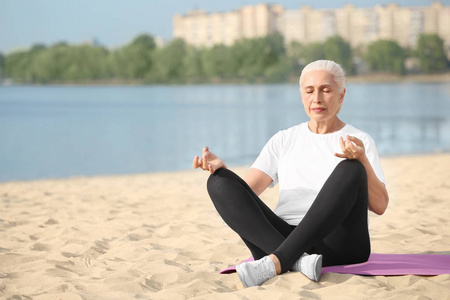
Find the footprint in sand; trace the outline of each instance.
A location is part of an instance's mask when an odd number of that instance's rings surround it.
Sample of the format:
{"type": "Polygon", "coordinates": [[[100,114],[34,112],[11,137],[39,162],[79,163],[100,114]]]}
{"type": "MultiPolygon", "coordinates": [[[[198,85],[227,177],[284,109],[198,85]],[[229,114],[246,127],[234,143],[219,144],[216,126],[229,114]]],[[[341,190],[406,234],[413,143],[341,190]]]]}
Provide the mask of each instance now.
{"type": "Polygon", "coordinates": [[[48,245],[40,243],[36,243],[29,249],[36,251],[49,251],[50,249],[50,247],[48,245]]]}
{"type": "Polygon", "coordinates": [[[109,248],[107,241],[96,241],[92,247],[87,251],[84,254],[84,259],[83,257],[86,266],[89,267],[91,266],[91,260],[96,258],[106,253],[109,248]]]}

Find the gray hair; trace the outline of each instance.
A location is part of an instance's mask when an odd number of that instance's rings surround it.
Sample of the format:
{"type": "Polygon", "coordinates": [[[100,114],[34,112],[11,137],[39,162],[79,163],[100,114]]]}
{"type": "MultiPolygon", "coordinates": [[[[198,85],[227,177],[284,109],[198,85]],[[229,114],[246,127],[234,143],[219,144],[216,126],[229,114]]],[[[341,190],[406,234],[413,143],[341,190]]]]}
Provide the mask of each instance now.
{"type": "Polygon", "coordinates": [[[303,69],[299,79],[299,84],[301,85],[304,74],[305,74],[311,71],[326,71],[332,75],[334,79],[338,86],[338,92],[343,93],[345,86],[345,82],[346,76],[345,72],[341,66],[333,61],[329,60],[317,60],[306,65],[303,69]]]}

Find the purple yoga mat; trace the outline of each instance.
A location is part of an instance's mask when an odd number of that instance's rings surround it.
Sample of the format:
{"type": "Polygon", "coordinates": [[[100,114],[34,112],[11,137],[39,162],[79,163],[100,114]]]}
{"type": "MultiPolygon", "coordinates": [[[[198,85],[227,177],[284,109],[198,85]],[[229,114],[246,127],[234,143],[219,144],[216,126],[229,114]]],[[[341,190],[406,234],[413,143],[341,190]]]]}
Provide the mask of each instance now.
{"type": "MultiPolygon", "coordinates": [[[[367,262],[359,264],[324,267],[322,270],[322,274],[330,272],[344,274],[368,275],[375,276],[387,276],[410,275],[433,275],[450,274],[450,255],[422,254],[382,254],[372,253],[367,262]]],[[[220,271],[221,274],[226,274],[236,272],[235,266],[220,271]]],[[[244,261],[252,261],[254,258],[250,258],[244,261]]]]}

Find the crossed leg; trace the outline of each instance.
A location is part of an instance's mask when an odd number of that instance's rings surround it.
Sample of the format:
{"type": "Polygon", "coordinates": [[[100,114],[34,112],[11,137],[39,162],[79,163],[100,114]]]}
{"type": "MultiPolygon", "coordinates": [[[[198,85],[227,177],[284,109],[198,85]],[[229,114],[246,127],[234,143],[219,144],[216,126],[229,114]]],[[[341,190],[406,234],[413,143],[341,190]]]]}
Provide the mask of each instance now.
{"type": "Polygon", "coordinates": [[[210,196],[218,212],[229,227],[235,231],[244,241],[256,260],[273,253],[280,261],[282,273],[287,272],[303,253],[315,253],[323,255],[323,266],[365,262],[370,254],[370,244],[367,215],[368,203],[367,176],[364,167],[360,162],[353,160],[346,160],[339,163],[326,182],[308,212],[298,226],[291,226],[279,217],[270,209],[262,201],[241,178],[228,169],[218,169],[208,180],[207,187],[210,196]]]}

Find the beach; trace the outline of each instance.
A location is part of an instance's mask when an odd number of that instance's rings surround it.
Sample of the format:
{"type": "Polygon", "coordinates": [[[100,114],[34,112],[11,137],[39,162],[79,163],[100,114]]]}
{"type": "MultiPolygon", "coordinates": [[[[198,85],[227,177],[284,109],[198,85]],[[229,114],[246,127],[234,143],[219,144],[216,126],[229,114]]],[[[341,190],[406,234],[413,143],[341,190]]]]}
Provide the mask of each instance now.
{"type": "MultiPolygon", "coordinates": [[[[450,274],[435,276],[364,276],[329,273],[323,275],[319,283],[312,282],[300,273],[291,272],[272,279],[259,287],[244,288],[236,274],[220,275],[220,270],[248,258],[250,254],[243,243],[220,218],[213,207],[206,190],[207,172],[197,170],[116,176],[79,177],[0,183],[0,299],[238,299],[450,299],[450,274]]],[[[388,210],[381,216],[369,213],[372,252],[399,254],[450,254],[450,154],[438,153],[429,155],[382,157],[382,162],[390,198],[388,210]]],[[[262,198],[272,209],[277,204],[278,188],[264,191],[262,198]]],[[[246,167],[231,168],[240,175],[246,174],[246,167]]]]}

